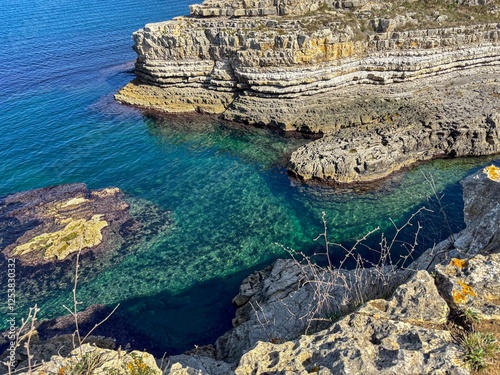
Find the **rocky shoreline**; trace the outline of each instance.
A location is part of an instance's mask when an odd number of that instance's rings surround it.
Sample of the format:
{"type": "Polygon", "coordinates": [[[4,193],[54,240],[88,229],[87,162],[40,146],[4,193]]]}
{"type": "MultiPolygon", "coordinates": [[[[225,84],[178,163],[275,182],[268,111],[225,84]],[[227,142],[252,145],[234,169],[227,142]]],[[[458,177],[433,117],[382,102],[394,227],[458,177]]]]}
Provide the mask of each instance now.
{"type": "Polygon", "coordinates": [[[443,0],[429,3],[394,1],[312,1],[308,0],[216,1],[206,0],[203,4],[190,6],[190,15],[150,25],[134,33],[134,49],[138,55],[135,71],[137,78],[114,96],[120,102],[165,113],[200,112],[217,114],[228,120],[304,132],[324,134],[324,138],[299,149],[291,157],[289,170],[303,180],[316,179],[338,183],[368,182],[385,177],[395,171],[421,161],[439,157],[494,154],[500,152],[498,128],[500,100],[500,6],[497,1],[484,2],[443,0]]]}
{"type": "MultiPolygon", "coordinates": [[[[500,167],[491,165],[463,180],[465,229],[424,252],[417,260],[400,268],[386,262],[375,267],[349,270],[319,267],[293,259],[279,260],[264,270],[256,272],[244,280],[233,302],[238,308],[233,324],[234,328],[218,339],[214,346],[198,347],[182,355],[172,356],[166,361],[155,361],[147,352],[113,350],[116,341],[102,337],[91,337],[92,345],[87,344],[70,352],[71,334],[51,335],[56,327],[70,327],[71,317],[42,323],[32,335],[33,354],[46,361],[31,374],[59,374],[80,365],[83,358],[100,358],[93,374],[131,374],[139,368],[149,374],[199,375],[288,374],[324,373],[329,374],[365,373],[370,374],[416,373],[435,374],[469,374],[472,366],[461,338],[469,334],[473,323],[481,333],[485,328],[500,337],[500,286],[498,276],[500,269],[500,201],[500,167]],[[326,294],[330,309],[314,309],[326,294]],[[334,287],[329,289],[317,288],[325,283],[334,287]],[[474,321],[465,318],[472,314],[474,321]]],[[[93,317],[103,313],[102,308],[97,307],[82,313],[82,321],[96,321],[93,317]]],[[[497,360],[493,365],[496,370],[500,365],[497,360]]]]}

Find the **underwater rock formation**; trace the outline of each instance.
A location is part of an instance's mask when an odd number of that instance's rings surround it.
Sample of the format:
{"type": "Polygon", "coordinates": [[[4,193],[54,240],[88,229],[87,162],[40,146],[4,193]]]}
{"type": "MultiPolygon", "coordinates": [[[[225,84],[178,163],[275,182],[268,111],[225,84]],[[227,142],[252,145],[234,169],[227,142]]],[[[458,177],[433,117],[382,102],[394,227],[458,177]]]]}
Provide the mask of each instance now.
{"type": "Polygon", "coordinates": [[[128,211],[129,205],[123,198],[123,193],[117,188],[108,188],[91,191],[83,184],[70,184],[39,189],[13,194],[0,199],[0,220],[2,224],[0,231],[1,242],[0,247],[6,257],[15,258],[24,264],[38,264],[63,260],[81,249],[84,253],[90,251],[96,252],[104,250],[112,235],[117,235],[122,225],[132,218],[128,211]]]}

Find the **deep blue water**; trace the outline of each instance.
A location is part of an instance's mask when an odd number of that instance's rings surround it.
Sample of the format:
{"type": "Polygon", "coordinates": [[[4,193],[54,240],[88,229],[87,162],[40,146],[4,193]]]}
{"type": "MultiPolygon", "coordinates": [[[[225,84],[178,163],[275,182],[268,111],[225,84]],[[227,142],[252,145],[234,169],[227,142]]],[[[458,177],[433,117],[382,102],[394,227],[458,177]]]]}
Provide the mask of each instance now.
{"type": "MultiPolygon", "coordinates": [[[[125,0],[120,2],[53,0],[0,0],[2,45],[0,56],[0,196],[19,191],[63,183],[86,182],[91,189],[117,185],[132,199],[145,199],[171,212],[174,224],[170,231],[140,247],[118,264],[102,269],[98,276],[80,281],[79,297],[86,305],[123,303],[118,312],[129,319],[128,330],[148,336],[152,345],[173,353],[212,341],[230,327],[233,310],[230,304],[242,279],[251,272],[286,254],[278,244],[312,252],[319,246],[313,239],[322,231],[321,213],[325,212],[332,241],[348,243],[376,227],[391,233],[390,217],[398,223],[404,223],[409,215],[427,202],[432,192],[421,173],[432,174],[438,190],[444,193],[443,201],[456,229],[462,225],[460,179],[478,168],[486,160],[470,159],[434,161],[399,176],[381,189],[370,192],[340,192],[333,189],[302,185],[290,180],[283,165],[286,153],[304,141],[259,129],[229,124],[207,117],[180,117],[161,121],[148,118],[137,111],[115,103],[111,96],[132,78],[134,54],[131,48],[131,33],[147,23],[164,20],[189,12],[187,6],[193,0],[125,0]]],[[[44,318],[65,314],[62,304],[70,304],[70,284],[40,293],[19,296],[19,310],[38,302],[44,318]]],[[[448,234],[438,229],[438,234],[426,239],[428,245],[448,234]]],[[[440,220],[431,215],[426,228],[434,228],[440,220]]]]}

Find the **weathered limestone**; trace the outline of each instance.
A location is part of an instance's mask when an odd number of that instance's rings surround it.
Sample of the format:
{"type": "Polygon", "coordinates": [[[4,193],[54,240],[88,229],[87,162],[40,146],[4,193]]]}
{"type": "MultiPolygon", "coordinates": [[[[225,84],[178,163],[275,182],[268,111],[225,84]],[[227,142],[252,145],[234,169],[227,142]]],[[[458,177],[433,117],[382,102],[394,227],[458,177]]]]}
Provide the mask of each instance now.
{"type": "Polygon", "coordinates": [[[325,137],[301,147],[292,154],[290,161],[290,172],[304,179],[321,179],[337,183],[368,182],[385,177],[392,173],[417,162],[439,157],[450,157],[472,155],[486,155],[500,152],[500,104],[499,100],[500,82],[488,68],[475,69],[472,77],[467,72],[451,73],[446,80],[430,78],[391,87],[378,87],[372,90],[348,88],[340,91],[341,98],[330,106],[339,109],[323,129],[329,132],[325,137]]]}
{"type": "Polygon", "coordinates": [[[500,253],[486,255],[478,255],[470,259],[452,259],[449,264],[436,266],[438,281],[441,293],[454,308],[463,312],[469,310],[476,314],[479,319],[488,320],[500,320],[500,281],[498,274],[500,267],[500,253]]]}
{"type": "Polygon", "coordinates": [[[20,374],[31,374],[35,375],[75,373],[79,373],[79,371],[90,371],[94,375],[121,374],[141,373],[155,375],[162,375],[162,370],[157,366],[155,358],[147,352],[133,351],[129,353],[119,350],[104,349],[86,344],[81,347],[74,349],[69,357],[53,356],[50,361],[45,363],[41,366],[37,367],[30,371],[23,372],[20,374]]]}
{"type": "Polygon", "coordinates": [[[290,168],[293,174],[303,179],[325,179],[336,183],[369,182],[420,161],[444,156],[481,155],[499,152],[497,127],[500,89],[497,77],[500,72],[500,5],[495,1],[465,1],[443,0],[424,6],[416,2],[390,1],[235,0],[231,1],[205,0],[203,4],[190,6],[190,16],[148,25],[133,34],[134,48],[138,55],[135,71],[137,78],[115,95],[120,102],[167,113],[186,112],[202,112],[222,115],[225,119],[249,124],[270,125],[283,129],[326,134],[331,136],[298,150],[292,157],[290,168]],[[454,82],[457,76],[461,77],[461,87],[454,82]],[[338,132],[347,127],[355,129],[338,132]]]}
{"type": "Polygon", "coordinates": [[[303,336],[297,340],[279,344],[260,342],[242,357],[235,371],[237,375],[252,374],[262,374],[271,372],[301,374],[316,372],[326,374],[344,374],[353,373],[376,374],[413,373],[431,373],[468,374],[460,363],[461,348],[453,341],[450,332],[431,326],[445,322],[449,309],[445,302],[439,295],[432,279],[426,271],[420,271],[407,283],[398,288],[394,295],[389,301],[379,300],[372,301],[355,312],[343,318],[328,329],[309,336],[303,336]]]}

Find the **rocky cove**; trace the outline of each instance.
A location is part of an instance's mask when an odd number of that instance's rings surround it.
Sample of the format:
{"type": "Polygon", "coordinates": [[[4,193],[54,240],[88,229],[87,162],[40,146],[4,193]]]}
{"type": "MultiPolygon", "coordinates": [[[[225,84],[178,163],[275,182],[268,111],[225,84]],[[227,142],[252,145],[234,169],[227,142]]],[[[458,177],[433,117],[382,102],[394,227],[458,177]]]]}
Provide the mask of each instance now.
{"type": "Polygon", "coordinates": [[[189,16],[148,25],[134,34],[134,49],[138,55],[135,70],[137,78],[114,96],[120,102],[168,113],[196,111],[217,114],[225,119],[249,124],[277,126],[281,129],[323,134],[322,138],[296,150],[289,160],[289,171],[303,180],[317,179],[334,183],[368,182],[385,177],[398,170],[432,158],[499,153],[498,110],[500,106],[499,57],[500,14],[497,2],[455,1],[422,2],[408,1],[311,1],[303,0],[269,1],[206,1],[200,5],[193,5],[189,16]]]}
{"type": "MultiPolygon", "coordinates": [[[[166,23],[189,21],[188,30],[198,30],[192,25],[203,21],[203,34],[210,40],[205,50],[198,48],[198,58],[214,62],[207,74],[191,73],[177,62],[189,55],[180,51],[181,59],[165,56],[161,64],[173,63],[161,84],[138,62],[137,79],[120,92],[138,101],[132,105],[168,112],[194,111],[216,113],[229,120],[322,134],[322,138],[298,149],[291,158],[289,170],[299,177],[338,183],[378,179],[398,169],[430,158],[494,153],[498,143],[496,59],[481,54],[495,44],[497,2],[425,2],[426,10],[416,2],[226,2],[208,2],[191,8],[192,15],[166,23]],[[267,84],[259,74],[258,83],[252,82],[252,71],[242,80],[231,48],[215,45],[226,36],[205,32],[208,26],[226,32],[219,22],[236,22],[237,33],[254,33],[257,39],[275,24],[278,36],[293,30],[310,33],[325,25],[319,15],[325,15],[326,28],[340,32],[339,40],[324,49],[329,56],[325,61],[314,48],[308,51],[308,35],[296,35],[282,44],[301,44],[292,55],[280,54],[280,63],[273,66],[276,55],[258,40],[246,45],[247,59],[258,59],[255,69],[268,72],[267,84]],[[416,47],[404,40],[410,36],[427,40],[430,51],[427,60],[409,59],[409,51],[416,47]],[[376,50],[373,43],[363,51],[363,42],[390,34],[381,44],[380,60],[363,60],[376,50]],[[351,77],[345,71],[350,58],[355,67],[358,58],[365,67],[351,77]],[[400,67],[383,70],[392,63],[405,65],[404,75],[400,67]],[[277,83],[291,73],[290,84],[277,83]],[[466,39],[466,45],[455,45],[454,39],[466,39]],[[428,33],[441,35],[429,43],[428,33]],[[317,79],[318,67],[324,70],[323,78],[317,79]],[[395,62],[397,49],[402,50],[401,59],[395,62]],[[333,64],[344,73],[331,73],[333,64]],[[442,60],[448,51],[449,67],[442,60]],[[382,48],[395,49],[390,54],[382,48]]],[[[199,346],[186,353],[161,360],[141,351],[130,351],[127,341],[136,348],[126,328],[129,323],[112,315],[108,320],[109,307],[94,305],[78,315],[82,335],[88,333],[96,323],[105,322],[80,348],[74,349],[74,317],[68,316],[41,322],[21,340],[16,359],[19,369],[28,366],[29,356],[43,365],[28,372],[43,374],[76,373],[86,366],[88,373],[104,374],[163,373],[179,374],[322,373],[467,373],[473,369],[463,338],[474,331],[498,333],[498,167],[492,165],[463,180],[465,229],[424,252],[416,261],[410,254],[384,253],[387,259],[353,270],[318,265],[294,252],[292,259],[282,259],[246,278],[233,302],[237,309],[231,329],[210,346],[199,346]]],[[[4,257],[19,257],[19,268],[36,279],[47,270],[64,281],[71,282],[76,251],[85,244],[81,260],[91,265],[90,275],[99,273],[98,263],[118,263],[136,250],[121,245],[146,241],[171,229],[170,214],[146,201],[134,207],[117,188],[92,190],[79,183],[8,195],[0,200],[2,250],[4,257]]],[[[170,48],[154,46],[151,40],[139,43],[159,54],[176,47],[189,32],[173,28],[155,35],[170,48]]],[[[425,56],[420,44],[414,56],[425,56]]]]}
{"type": "MultiPolygon", "coordinates": [[[[233,303],[238,307],[232,329],[217,340],[214,345],[198,347],[184,354],[158,360],[146,352],[114,350],[116,339],[92,335],[88,337],[89,342],[71,351],[71,341],[75,340],[70,327],[74,318],[70,316],[37,324],[22,341],[28,344],[15,356],[21,368],[28,365],[27,356],[31,355],[38,364],[24,374],[73,374],[83,368],[93,374],[201,374],[205,375],[282,374],[307,374],[311,373],[334,374],[362,373],[371,374],[468,374],[477,368],[471,360],[470,349],[464,342],[466,335],[488,332],[498,339],[500,314],[499,256],[500,192],[500,168],[491,165],[463,180],[465,229],[427,250],[416,260],[399,264],[387,259],[375,265],[348,270],[330,266],[322,267],[296,259],[279,260],[264,270],[255,272],[244,280],[233,303]]],[[[82,334],[92,333],[96,317],[106,324],[109,317],[99,306],[78,313],[82,334]]],[[[56,206],[64,208],[84,203],[82,198],[73,197],[56,206]]],[[[117,190],[109,189],[92,194],[103,199],[119,194],[117,190]]],[[[64,193],[81,194],[81,186],[63,188],[64,193]]],[[[495,373],[499,365],[497,355],[491,373],[495,373]]],[[[13,201],[26,196],[22,194],[6,200],[13,201]]],[[[494,359],[497,347],[492,350],[494,359]]],[[[357,252],[355,247],[347,252],[357,252]]]]}

